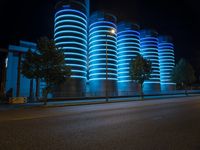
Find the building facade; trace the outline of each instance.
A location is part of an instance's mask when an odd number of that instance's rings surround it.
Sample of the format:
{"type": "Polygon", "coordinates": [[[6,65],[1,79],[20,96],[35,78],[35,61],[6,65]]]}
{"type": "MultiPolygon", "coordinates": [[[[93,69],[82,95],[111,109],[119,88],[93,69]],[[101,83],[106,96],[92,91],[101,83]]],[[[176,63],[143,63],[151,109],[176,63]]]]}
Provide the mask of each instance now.
{"type": "Polygon", "coordinates": [[[93,13],[90,19],[89,32],[89,49],[88,53],[89,59],[89,79],[90,93],[94,96],[116,96],[117,94],[117,34],[111,31],[115,31],[117,30],[116,23],[116,17],[111,14],[103,12],[96,12],[94,13],[93,13]]]}
{"type": "Polygon", "coordinates": [[[136,56],[140,54],[140,33],[139,31],[140,27],[136,24],[135,24],[128,22],[122,22],[118,24],[117,32],[118,32],[117,36],[117,40],[118,58],[118,95],[121,96],[125,96],[132,95],[136,94],[139,90],[139,87],[137,83],[131,80],[130,73],[130,62],[136,58],[136,56]]]}
{"type": "MultiPolygon", "coordinates": [[[[23,41],[20,41],[20,42],[19,46],[13,45],[9,45],[8,51],[8,55],[7,60],[8,58],[8,63],[6,73],[6,91],[10,91],[11,92],[13,97],[30,97],[31,93],[31,83],[32,81],[28,79],[21,74],[21,62],[23,58],[23,56],[29,49],[33,51],[35,51],[37,47],[37,46],[35,43],[23,41]]],[[[35,91],[35,83],[33,83],[33,91],[35,91]]]]}
{"type": "MultiPolygon", "coordinates": [[[[130,61],[135,59],[135,58],[139,53],[146,59],[151,61],[153,71],[150,80],[144,82],[144,92],[147,94],[153,94],[162,91],[166,91],[175,90],[175,83],[170,82],[171,74],[175,64],[174,51],[174,46],[169,37],[160,37],[156,31],[152,30],[140,30],[139,26],[130,22],[125,22],[117,23],[117,19],[114,15],[100,11],[95,12],[90,15],[90,0],[63,0],[56,4],[56,8],[54,22],[54,39],[56,46],[64,50],[66,65],[71,67],[72,74],[70,80],[60,86],[57,86],[52,96],[57,97],[75,97],[96,96],[100,97],[107,96],[128,96],[138,94],[139,87],[135,82],[131,80],[129,73],[130,65],[130,61]]],[[[6,80],[6,91],[10,90],[13,92],[13,96],[21,96],[30,97],[30,91],[31,81],[20,74],[20,63],[28,49],[36,50],[37,45],[35,43],[20,41],[20,46],[10,45],[8,49],[8,60],[6,80]]]]}
{"type": "Polygon", "coordinates": [[[64,50],[65,58],[66,65],[71,67],[71,77],[70,81],[68,81],[60,87],[57,87],[55,92],[55,96],[65,97],[66,96],[85,96],[86,91],[87,73],[87,55],[88,39],[87,35],[88,29],[87,30],[88,22],[87,15],[89,15],[88,4],[89,6],[89,1],[85,1],[75,0],[68,1],[64,0],[64,1],[59,2],[56,7],[55,21],[54,30],[54,38],[56,46],[61,48],[64,50]]]}
{"type": "Polygon", "coordinates": [[[89,0],[76,0],[66,1],[62,1],[56,6],[54,38],[57,46],[62,47],[65,51],[66,61],[66,65],[71,66],[72,70],[71,82],[59,88],[58,93],[66,93],[59,96],[63,96],[104,96],[106,95],[111,96],[135,95],[139,90],[139,86],[133,81],[131,81],[129,74],[130,64],[130,60],[134,59],[139,53],[146,59],[151,60],[153,71],[150,80],[144,82],[144,92],[147,94],[161,91],[167,83],[163,79],[163,70],[161,74],[160,69],[163,69],[164,63],[160,58],[165,58],[158,51],[159,44],[158,33],[153,30],[141,30],[138,25],[128,22],[122,22],[117,24],[117,20],[115,16],[111,14],[99,11],[96,12],[90,15],[90,4],[89,0]],[[110,32],[113,28],[117,33],[113,35],[110,32]]]}
{"type": "Polygon", "coordinates": [[[144,92],[147,94],[151,94],[155,92],[160,92],[160,66],[159,62],[158,47],[158,34],[156,31],[152,30],[144,30],[140,31],[140,51],[142,56],[146,59],[151,61],[152,67],[152,71],[153,69],[150,80],[144,82],[144,92]]]}
{"type": "Polygon", "coordinates": [[[173,70],[175,66],[174,46],[172,42],[172,41],[171,37],[167,36],[160,36],[159,39],[158,50],[159,54],[160,70],[161,86],[161,90],[165,92],[166,91],[170,91],[175,90],[176,86],[176,84],[171,81],[171,75],[173,70]]]}

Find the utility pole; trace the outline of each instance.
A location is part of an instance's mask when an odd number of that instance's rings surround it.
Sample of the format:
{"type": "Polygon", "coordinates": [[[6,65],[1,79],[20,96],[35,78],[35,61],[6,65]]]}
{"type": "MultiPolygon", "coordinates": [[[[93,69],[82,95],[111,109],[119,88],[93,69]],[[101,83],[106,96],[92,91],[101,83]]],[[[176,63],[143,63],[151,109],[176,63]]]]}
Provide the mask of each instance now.
{"type": "Polygon", "coordinates": [[[106,34],[106,102],[110,101],[109,100],[108,94],[109,96],[108,91],[108,36],[109,34],[113,35],[116,34],[116,30],[115,29],[111,29],[109,32],[109,33],[106,34]]]}

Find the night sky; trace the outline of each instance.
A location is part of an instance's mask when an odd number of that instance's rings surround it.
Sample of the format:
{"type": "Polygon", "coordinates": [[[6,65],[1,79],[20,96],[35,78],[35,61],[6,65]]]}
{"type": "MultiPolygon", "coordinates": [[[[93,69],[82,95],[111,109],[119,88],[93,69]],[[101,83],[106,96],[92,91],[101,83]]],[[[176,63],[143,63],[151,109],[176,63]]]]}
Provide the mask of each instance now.
{"type": "MultiPolygon", "coordinates": [[[[199,40],[200,34],[200,10],[197,1],[193,0],[161,0],[159,1],[151,0],[91,0],[91,7],[92,11],[99,10],[107,10],[117,16],[119,21],[126,20],[138,23],[142,29],[148,28],[157,30],[160,34],[171,35],[173,38],[175,46],[175,53],[177,59],[184,57],[190,60],[194,57],[196,57],[196,53],[200,53],[200,44],[199,40]]],[[[44,36],[49,36],[51,39],[53,36],[53,23],[54,9],[55,3],[59,0],[16,0],[12,1],[4,0],[0,0],[0,19],[1,17],[0,26],[0,47],[7,48],[8,43],[17,44],[20,39],[25,40],[31,41],[35,42],[39,37],[44,36]]]]}

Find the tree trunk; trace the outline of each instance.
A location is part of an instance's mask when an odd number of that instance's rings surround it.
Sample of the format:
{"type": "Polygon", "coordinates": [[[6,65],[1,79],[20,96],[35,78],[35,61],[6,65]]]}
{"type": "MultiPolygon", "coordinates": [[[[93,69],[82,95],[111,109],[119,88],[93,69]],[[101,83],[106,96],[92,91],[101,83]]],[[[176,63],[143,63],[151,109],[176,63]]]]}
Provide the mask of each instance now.
{"type": "Polygon", "coordinates": [[[46,107],[47,103],[47,96],[45,96],[44,100],[44,104],[46,107]]]}
{"type": "Polygon", "coordinates": [[[50,86],[47,86],[50,84],[46,83],[47,84],[45,89],[44,90],[44,105],[47,105],[48,97],[49,92],[50,94],[50,86]]]}
{"type": "Polygon", "coordinates": [[[48,95],[46,87],[45,89],[42,90],[44,90],[43,93],[43,97],[44,105],[47,105],[47,99],[48,95]]]}
{"type": "Polygon", "coordinates": [[[145,100],[144,99],[143,87],[143,83],[141,83],[140,86],[140,92],[141,100],[145,100]]]}
{"type": "Polygon", "coordinates": [[[31,79],[30,82],[30,87],[29,98],[32,102],[34,96],[33,91],[33,79],[31,79]]]}
{"type": "Polygon", "coordinates": [[[184,84],[185,94],[187,96],[188,96],[187,85],[184,84]]]}

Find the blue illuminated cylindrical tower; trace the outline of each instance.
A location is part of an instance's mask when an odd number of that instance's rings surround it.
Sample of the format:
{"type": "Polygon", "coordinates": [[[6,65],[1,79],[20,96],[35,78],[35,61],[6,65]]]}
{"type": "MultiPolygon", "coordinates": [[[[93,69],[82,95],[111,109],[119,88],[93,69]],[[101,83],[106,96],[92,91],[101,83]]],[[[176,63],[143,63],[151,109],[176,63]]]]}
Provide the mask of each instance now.
{"type": "Polygon", "coordinates": [[[133,95],[138,91],[138,87],[136,83],[133,81],[132,81],[129,73],[130,71],[130,64],[131,60],[134,60],[139,53],[140,55],[140,37],[139,26],[135,24],[127,22],[122,22],[118,24],[118,33],[117,37],[118,55],[118,92],[119,96],[122,96],[133,95]]]}
{"type": "Polygon", "coordinates": [[[140,33],[140,37],[141,55],[146,59],[151,61],[152,65],[152,69],[153,69],[150,80],[146,81],[145,80],[144,87],[144,92],[148,94],[150,93],[150,94],[154,92],[160,92],[160,67],[159,63],[158,46],[158,34],[156,31],[152,30],[142,30],[140,33]]]}
{"type": "Polygon", "coordinates": [[[160,66],[161,82],[161,90],[164,91],[170,91],[175,90],[176,84],[171,81],[171,76],[173,69],[175,65],[174,48],[174,44],[173,46],[172,39],[170,37],[166,36],[160,36],[159,39],[159,43],[158,47],[159,55],[160,66]]]}
{"type": "Polygon", "coordinates": [[[55,45],[65,50],[64,51],[66,64],[66,65],[71,67],[71,73],[72,73],[70,81],[65,86],[61,88],[63,93],[62,96],[83,96],[83,93],[85,93],[86,84],[87,66],[87,15],[88,11],[85,2],[85,0],[74,0],[66,1],[68,0],[64,0],[60,2],[59,2],[56,7],[54,35],[55,45]]]}
{"type": "Polygon", "coordinates": [[[114,33],[110,32],[116,30],[116,17],[108,13],[100,12],[96,12],[91,16],[90,20],[89,33],[89,78],[90,90],[93,95],[98,96],[105,96],[106,94],[106,90],[108,91],[107,95],[112,96],[117,95],[117,37],[116,33],[114,33]]]}

